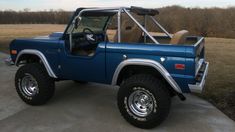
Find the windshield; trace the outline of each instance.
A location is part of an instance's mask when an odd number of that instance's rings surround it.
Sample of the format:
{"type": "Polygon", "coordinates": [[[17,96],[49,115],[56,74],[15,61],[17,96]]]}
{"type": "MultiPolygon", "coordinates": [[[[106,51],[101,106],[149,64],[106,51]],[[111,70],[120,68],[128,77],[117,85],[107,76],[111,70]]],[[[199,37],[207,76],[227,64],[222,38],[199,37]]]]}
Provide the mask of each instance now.
{"type": "MultiPolygon", "coordinates": [[[[88,17],[84,16],[86,17],[82,17],[81,21],[80,21],[77,29],[74,29],[73,33],[79,33],[83,32],[84,27],[85,28],[88,28],[95,32],[103,32],[106,25],[106,23],[109,18],[108,16],[104,16],[92,17],[94,16],[90,17],[90,16],[88,17]]],[[[70,25],[70,27],[68,31],[68,33],[71,32],[72,25],[70,25]]]]}

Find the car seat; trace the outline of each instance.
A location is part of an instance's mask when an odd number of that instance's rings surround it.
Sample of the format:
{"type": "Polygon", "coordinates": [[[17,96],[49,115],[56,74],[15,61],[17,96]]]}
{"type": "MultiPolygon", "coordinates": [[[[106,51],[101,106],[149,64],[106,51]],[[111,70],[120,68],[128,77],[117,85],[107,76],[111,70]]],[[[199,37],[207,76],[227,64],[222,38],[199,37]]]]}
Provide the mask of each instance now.
{"type": "MultiPolygon", "coordinates": [[[[127,21],[123,21],[121,25],[121,42],[130,43],[139,43],[139,41],[142,35],[142,31],[138,26],[138,25],[134,23],[130,23],[132,22],[125,20],[127,21]]],[[[113,40],[115,41],[113,42],[118,42],[118,31],[116,31],[116,35],[115,33],[113,40]]]]}
{"type": "Polygon", "coordinates": [[[176,44],[176,45],[180,44],[184,44],[186,41],[186,37],[188,36],[189,32],[186,30],[183,30],[176,32],[173,36],[170,42],[170,44],[176,44]]]}

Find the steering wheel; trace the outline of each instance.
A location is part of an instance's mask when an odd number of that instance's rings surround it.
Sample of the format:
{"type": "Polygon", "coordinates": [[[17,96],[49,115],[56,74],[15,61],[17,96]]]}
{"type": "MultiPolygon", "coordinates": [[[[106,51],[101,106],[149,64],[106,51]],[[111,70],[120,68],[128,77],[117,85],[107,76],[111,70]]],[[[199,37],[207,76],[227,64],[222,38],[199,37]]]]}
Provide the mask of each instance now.
{"type": "Polygon", "coordinates": [[[98,40],[96,35],[95,34],[92,30],[88,28],[84,28],[83,30],[83,34],[86,41],[90,44],[96,44],[98,40]]]}

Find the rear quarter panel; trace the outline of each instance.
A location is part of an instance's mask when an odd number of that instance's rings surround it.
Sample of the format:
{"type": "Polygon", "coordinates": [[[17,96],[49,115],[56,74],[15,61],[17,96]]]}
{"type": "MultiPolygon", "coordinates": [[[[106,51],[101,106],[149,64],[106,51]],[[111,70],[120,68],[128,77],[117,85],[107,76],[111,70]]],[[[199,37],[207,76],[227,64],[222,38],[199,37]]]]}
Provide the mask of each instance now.
{"type": "Polygon", "coordinates": [[[183,92],[190,92],[188,86],[189,83],[193,83],[194,78],[191,73],[193,73],[192,71],[194,67],[192,67],[194,60],[192,56],[191,58],[192,53],[190,51],[190,46],[167,45],[145,44],[137,44],[117,43],[108,43],[106,46],[106,54],[107,74],[107,78],[109,83],[111,83],[113,75],[117,67],[123,60],[123,55],[125,55],[129,58],[149,59],[154,60],[162,64],[165,68],[171,75],[182,89],[183,92]],[[175,64],[185,64],[186,66],[186,70],[179,70],[175,69],[175,64]],[[163,63],[161,63],[160,58],[163,57],[167,60],[163,63]],[[188,52],[186,51],[189,50],[188,52]]]}

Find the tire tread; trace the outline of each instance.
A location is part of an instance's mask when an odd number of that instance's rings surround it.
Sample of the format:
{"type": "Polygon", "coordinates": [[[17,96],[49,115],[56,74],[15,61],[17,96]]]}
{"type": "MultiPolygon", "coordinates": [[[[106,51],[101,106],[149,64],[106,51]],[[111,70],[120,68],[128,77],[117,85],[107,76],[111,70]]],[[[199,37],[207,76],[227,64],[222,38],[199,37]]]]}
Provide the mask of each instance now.
{"type": "Polygon", "coordinates": [[[148,129],[153,128],[161,124],[165,119],[168,116],[171,103],[171,100],[170,95],[164,82],[163,82],[159,79],[147,74],[136,74],[138,75],[133,75],[133,76],[127,79],[123,82],[122,83],[118,92],[118,105],[120,112],[122,115],[128,122],[137,127],[142,128],[148,129]],[[127,113],[125,108],[123,108],[123,98],[127,91],[133,84],[139,84],[144,85],[148,88],[146,89],[152,91],[153,94],[159,96],[159,100],[158,104],[160,104],[160,108],[161,107],[156,117],[158,118],[153,118],[149,121],[143,122],[138,121],[134,119],[127,113]]]}

